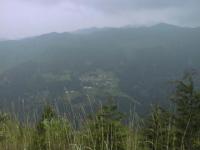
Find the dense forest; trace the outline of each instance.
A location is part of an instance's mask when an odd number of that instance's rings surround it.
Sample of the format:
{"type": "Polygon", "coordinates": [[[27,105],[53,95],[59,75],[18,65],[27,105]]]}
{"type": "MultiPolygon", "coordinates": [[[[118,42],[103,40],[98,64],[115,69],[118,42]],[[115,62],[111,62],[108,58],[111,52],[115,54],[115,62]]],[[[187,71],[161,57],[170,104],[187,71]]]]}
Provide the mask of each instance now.
{"type": "Polygon", "coordinates": [[[110,96],[114,97],[120,107],[119,109],[124,112],[130,109],[130,105],[136,105],[137,111],[143,114],[147,113],[152,103],[168,107],[168,102],[169,96],[173,90],[170,82],[179,79],[184,72],[197,72],[200,65],[199,57],[200,55],[199,49],[200,45],[200,28],[193,28],[181,27],[165,24],[160,24],[150,27],[141,27],[135,28],[131,27],[115,28],[96,28],[81,30],[75,32],[65,33],[53,33],[19,40],[1,41],[0,46],[0,106],[3,111],[17,113],[23,120],[23,111],[31,115],[40,113],[46,102],[57,105],[62,114],[66,111],[62,106],[70,102],[79,111],[80,106],[84,106],[88,113],[90,105],[97,106],[103,100],[110,96]]]}
{"type": "MultiPolygon", "coordinates": [[[[105,104],[101,106],[95,111],[89,115],[85,114],[82,118],[81,122],[77,127],[77,123],[70,120],[66,115],[64,116],[58,115],[58,111],[56,106],[50,105],[45,106],[39,120],[34,123],[26,122],[21,123],[14,117],[4,113],[0,113],[0,150],[17,150],[21,149],[30,150],[105,150],[200,150],[200,144],[200,90],[196,88],[192,77],[187,75],[182,80],[173,82],[176,86],[171,99],[171,105],[168,109],[161,107],[158,105],[152,105],[151,113],[144,118],[141,118],[134,109],[131,109],[129,114],[125,114],[119,111],[117,106],[113,98],[109,98],[105,104]]],[[[74,117],[80,113],[73,113],[74,117]]]]}

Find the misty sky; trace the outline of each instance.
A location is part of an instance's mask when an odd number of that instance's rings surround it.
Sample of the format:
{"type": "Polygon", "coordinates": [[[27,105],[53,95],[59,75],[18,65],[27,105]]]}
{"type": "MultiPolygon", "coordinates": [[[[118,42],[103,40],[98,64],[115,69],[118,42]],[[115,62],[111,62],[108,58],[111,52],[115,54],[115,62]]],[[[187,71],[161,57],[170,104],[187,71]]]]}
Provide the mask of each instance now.
{"type": "Polygon", "coordinates": [[[0,0],[0,38],[17,38],[37,35],[50,32],[60,32],[71,31],[82,28],[95,27],[107,27],[105,26],[119,27],[129,25],[137,26],[144,25],[150,25],[162,22],[178,25],[185,26],[200,26],[200,0],[0,0]]]}

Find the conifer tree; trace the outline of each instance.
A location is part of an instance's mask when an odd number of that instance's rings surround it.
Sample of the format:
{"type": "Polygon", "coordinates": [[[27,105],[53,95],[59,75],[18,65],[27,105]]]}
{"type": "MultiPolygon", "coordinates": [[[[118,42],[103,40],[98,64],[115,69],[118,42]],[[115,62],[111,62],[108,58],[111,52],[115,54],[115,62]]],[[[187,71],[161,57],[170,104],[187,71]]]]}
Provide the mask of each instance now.
{"type": "Polygon", "coordinates": [[[176,120],[176,133],[177,139],[176,144],[177,142],[177,147],[181,148],[181,150],[193,150],[200,149],[200,140],[199,142],[200,136],[200,91],[195,88],[193,80],[191,75],[187,75],[183,80],[179,81],[177,81],[176,91],[174,96],[172,100],[176,105],[176,112],[175,116],[176,120]]]}
{"type": "Polygon", "coordinates": [[[111,103],[111,104],[104,105],[97,113],[95,117],[95,118],[92,119],[87,127],[88,128],[90,129],[91,137],[88,139],[87,139],[86,143],[93,146],[93,149],[98,150],[125,150],[125,142],[127,131],[125,126],[121,123],[123,118],[123,114],[118,111],[116,104],[111,103]]]}
{"type": "Polygon", "coordinates": [[[164,109],[157,105],[153,106],[151,114],[145,123],[144,136],[146,145],[152,150],[161,150],[163,149],[170,150],[168,149],[172,150],[174,147],[175,134],[175,130],[173,120],[174,120],[172,114],[167,111],[164,110],[164,109]]]}
{"type": "Polygon", "coordinates": [[[43,113],[41,119],[36,128],[36,133],[35,135],[33,144],[31,148],[34,150],[48,150],[65,149],[69,148],[69,145],[71,133],[71,129],[69,124],[68,121],[63,118],[58,117],[53,108],[49,105],[48,104],[45,108],[43,113]]]}

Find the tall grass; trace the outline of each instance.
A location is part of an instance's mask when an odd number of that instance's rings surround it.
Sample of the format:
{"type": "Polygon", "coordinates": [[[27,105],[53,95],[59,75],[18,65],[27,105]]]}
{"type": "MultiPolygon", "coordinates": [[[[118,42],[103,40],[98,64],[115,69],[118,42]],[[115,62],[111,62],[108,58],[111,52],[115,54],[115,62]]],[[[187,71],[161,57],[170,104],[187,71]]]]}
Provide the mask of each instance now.
{"type": "MultiPolygon", "coordinates": [[[[17,117],[15,116],[8,115],[4,113],[0,113],[0,150],[97,150],[95,149],[110,150],[115,148],[118,144],[118,148],[124,150],[129,150],[144,149],[140,145],[142,137],[140,130],[141,126],[138,121],[136,125],[136,117],[132,121],[130,117],[130,124],[124,124],[120,121],[109,120],[111,124],[106,125],[107,122],[103,122],[103,120],[96,120],[97,116],[91,105],[91,110],[93,114],[89,116],[84,107],[80,107],[81,112],[75,113],[73,109],[73,116],[69,118],[66,109],[66,115],[58,115],[59,113],[58,107],[54,107],[52,111],[56,114],[56,117],[44,118],[40,114],[41,118],[35,122],[29,122],[29,117],[27,117],[27,121],[22,122],[18,121],[17,117]],[[79,119],[77,118],[82,118],[80,125],[76,125],[75,119],[79,119]],[[110,131],[110,135],[106,134],[110,131]]],[[[100,113],[103,112],[101,104],[98,112],[100,113]]],[[[68,103],[68,107],[71,106],[71,112],[73,108],[72,104],[68,103]]]]}
{"type": "MultiPolygon", "coordinates": [[[[75,112],[73,105],[68,102],[67,104],[71,109],[72,113],[67,114],[68,108],[64,115],[59,115],[59,111],[58,107],[49,107],[45,108],[39,120],[32,122],[27,121],[23,122],[18,121],[17,117],[8,115],[4,113],[0,113],[0,150],[187,150],[184,146],[184,144],[178,145],[176,144],[177,139],[176,132],[175,121],[172,115],[161,108],[157,106],[152,108],[152,111],[147,118],[140,118],[137,113],[132,109],[126,119],[128,123],[124,123],[125,121],[119,117],[122,114],[116,110],[112,105],[100,105],[98,111],[93,110],[91,103],[91,113],[90,117],[84,107],[80,106],[80,112],[75,112]],[[81,118],[81,120],[78,124],[75,120],[81,118]],[[75,116],[67,117],[72,114],[75,116]]],[[[200,145],[200,139],[196,138],[195,144],[200,145]]]]}

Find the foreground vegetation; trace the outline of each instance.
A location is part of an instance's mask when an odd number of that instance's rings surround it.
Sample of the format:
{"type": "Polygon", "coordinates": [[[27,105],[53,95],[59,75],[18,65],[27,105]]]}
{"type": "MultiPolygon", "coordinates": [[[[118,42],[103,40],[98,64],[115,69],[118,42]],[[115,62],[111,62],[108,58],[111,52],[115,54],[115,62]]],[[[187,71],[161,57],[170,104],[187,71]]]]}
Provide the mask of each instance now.
{"type": "Polygon", "coordinates": [[[183,80],[176,82],[176,90],[172,98],[172,102],[173,106],[167,109],[165,109],[157,105],[152,106],[152,110],[149,116],[141,119],[134,111],[130,111],[130,115],[125,115],[119,112],[116,105],[112,100],[99,108],[99,110],[84,119],[82,125],[78,127],[74,127],[67,117],[58,115],[52,106],[48,105],[44,108],[43,113],[39,121],[34,124],[25,122],[21,123],[16,119],[4,113],[1,113],[0,118],[0,150],[196,150],[200,149],[200,91],[195,87],[191,77],[188,77],[183,80]]]}

